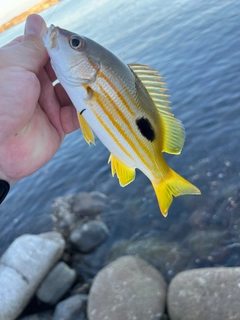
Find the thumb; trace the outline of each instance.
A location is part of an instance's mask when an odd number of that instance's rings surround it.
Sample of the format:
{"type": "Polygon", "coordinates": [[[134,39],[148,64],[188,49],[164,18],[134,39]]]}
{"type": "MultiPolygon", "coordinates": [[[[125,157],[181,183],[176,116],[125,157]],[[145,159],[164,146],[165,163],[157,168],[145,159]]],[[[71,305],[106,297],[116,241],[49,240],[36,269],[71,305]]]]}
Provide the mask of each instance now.
{"type": "Polygon", "coordinates": [[[32,71],[37,74],[42,67],[44,66],[47,61],[48,57],[47,51],[44,45],[43,41],[42,36],[47,33],[47,27],[45,22],[42,17],[36,14],[28,15],[25,26],[25,30],[22,42],[20,44],[20,48],[19,48],[21,52],[19,52],[22,64],[24,64],[24,67],[30,71],[32,71]]]}

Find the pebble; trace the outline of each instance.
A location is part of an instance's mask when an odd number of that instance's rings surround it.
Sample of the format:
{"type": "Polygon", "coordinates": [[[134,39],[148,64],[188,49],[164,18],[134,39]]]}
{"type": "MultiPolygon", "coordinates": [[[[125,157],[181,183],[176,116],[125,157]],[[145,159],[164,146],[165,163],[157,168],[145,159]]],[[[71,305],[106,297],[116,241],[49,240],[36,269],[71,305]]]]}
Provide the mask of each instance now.
{"type": "Polygon", "coordinates": [[[86,192],[82,192],[73,197],[72,202],[72,208],[73,212],[77,214],[82,216],[87,215],[95,215],[105,210],[107,201],[107,196],[99,192],[95,191],[93,192],[88,193],[86,192]]]}
{"type": "Polygon", "coordinates": [[[58,303],[55,309],[53,317],[53,320],[87,320],[86,311],[87,297],[89,296],[85,295],[78,294],[69,298],[58,303]]]}
{"type": "Polygon", "coordinates": [[[56,304],[64,295],[71,287],[76,279],[76,271],[72,269],[64,262],[59,262],[48,274],[47,276],[41,284],[37,291],[36,295],[37,295],[38,299],[45,303],[52,304],[56,304]]]}
{"type": "Polygon", "coordinates": [[[160,273],[152,266],[142,259],[131,256],[126,256],[120,258],[103,268],[97,275],[93,281],[88,300],[88,316],[89,320],[134,320],[159,320],[163,314],[165,307],[166,284],[160,273]]]}
{"type": "Polygon", "coordinates": [[[34,235],[22,235],[13,242],[2,256],[0,260],[0,303],[1,301],[0,316],[0,320],[14,320],[21,313],[32,297],[42,280],[47,274],[54,264],[60,259],[65,247],[65,242],[60,233],[54,232],[44,233],[46,234],[34,235]]]}
{"type": "Polygon", "coordinates": [[[95,249],[97,247],[104,242],[109,235],[109,231],[105,223],[101,221],[97,220],[93,220],[85,223],[80,222],[76,227],[71,233],[70,236],[70,240],[73,245],[77,248],[79,252],[84,253],[89,253],[95,249]]]}
{"type": "Polygon", "coordinates": [[[232,268],[226,268],[220,267],[218,268],[205,268],[189,270],[180,273],[171,281],[168,292],[167,302],[169,315],[171,320],[201,320],[205,319],[212,320],[240,320],[240,305],[239,301],[240,291],[240,267],[232,268]]]}

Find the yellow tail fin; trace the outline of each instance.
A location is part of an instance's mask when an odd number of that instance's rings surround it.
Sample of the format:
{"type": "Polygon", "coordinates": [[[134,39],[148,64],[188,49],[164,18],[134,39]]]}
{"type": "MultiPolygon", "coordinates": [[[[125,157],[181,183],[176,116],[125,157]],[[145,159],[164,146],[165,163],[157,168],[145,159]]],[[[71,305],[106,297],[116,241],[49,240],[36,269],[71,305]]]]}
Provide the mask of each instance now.
{"type": "Polygon", "coordinates": [[[153,187],[155,191],[158,201],[161,213],[165,218],[168,214],[168,210],[172,202],[173,198],[173,196],[177,197],[177,196],[189,194],[201,194],[200,190],[188,181],[176,173],[176,172],[169,168],[169,172],[167,174],[160,182],[156,183],[152,180],[153,187]]]}

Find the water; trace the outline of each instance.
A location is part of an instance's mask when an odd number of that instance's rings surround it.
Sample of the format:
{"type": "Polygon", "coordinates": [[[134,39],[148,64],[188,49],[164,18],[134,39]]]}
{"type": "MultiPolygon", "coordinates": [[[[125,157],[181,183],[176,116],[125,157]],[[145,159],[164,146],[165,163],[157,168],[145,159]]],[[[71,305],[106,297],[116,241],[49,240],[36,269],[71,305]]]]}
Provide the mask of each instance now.
{"type": "MultiPolygon", "coordinates": [[[[37,233],[50,230],[52,226],[49,216],[53,199],[57,197],[83,191],[97,190],[109,196],[109,206],[102,216],[111,230],[111,237],[103,249],[110,248],[115,241],[156,237],[162,241],[177,243],[190,253],[189,262],[186,267],[213,265],[238,265],[240,261],[238,248],[240,221],[239,203],[240,177],[240,129],[240,30],[239,26],[240,10],[240,1],[206,1],[176,0],[124,1],[96,0],[76,2],[65,0],[57,8],[53,7],[42,13],[48,24],[55,24],[93,39],[107,47],[127,63],[141,63],[150,65],[164,76],[171,94],[172,110],[176,117],[182,120],[187,134],[184,148],[180,156],[166,156],[168,164],[175,170],[198,186],[202,192],[201,197],[188,196],[175,199],[166,220],[160,214],[155,195],[148,179],[138,170],[135,181],[125,188],[120,187],[116,178],[111,178],[110,168],[107,162],[109,153],[97,139],[97,147],[87,145],[79,130],[67,136],[60,149],[51,161],[34,174],[16,183],[0,209],[0,254],[15,237],[25,233],[37,233]],[[193,235],[208,232],[224,233],[224,239],[217,237],[216,245],[204,255],[193,246],[193,235]]],[[[0,35],[0,45],[23,33],[23,23],[0,35]]]]}

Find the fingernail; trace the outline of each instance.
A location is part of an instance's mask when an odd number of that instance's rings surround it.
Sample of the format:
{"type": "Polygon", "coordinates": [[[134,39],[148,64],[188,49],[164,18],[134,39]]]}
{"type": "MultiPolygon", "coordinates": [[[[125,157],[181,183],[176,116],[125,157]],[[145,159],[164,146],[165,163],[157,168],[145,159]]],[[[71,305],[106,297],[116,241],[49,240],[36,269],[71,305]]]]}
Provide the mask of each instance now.
{"type": "Polygon", "coordinates": [[[32,14],[27,17],[25,27],[25,35],[31,35],[29,34],[40,36],[44,35],[46,32],[46,25],[42,17],[36,14],[32,14]]]}

